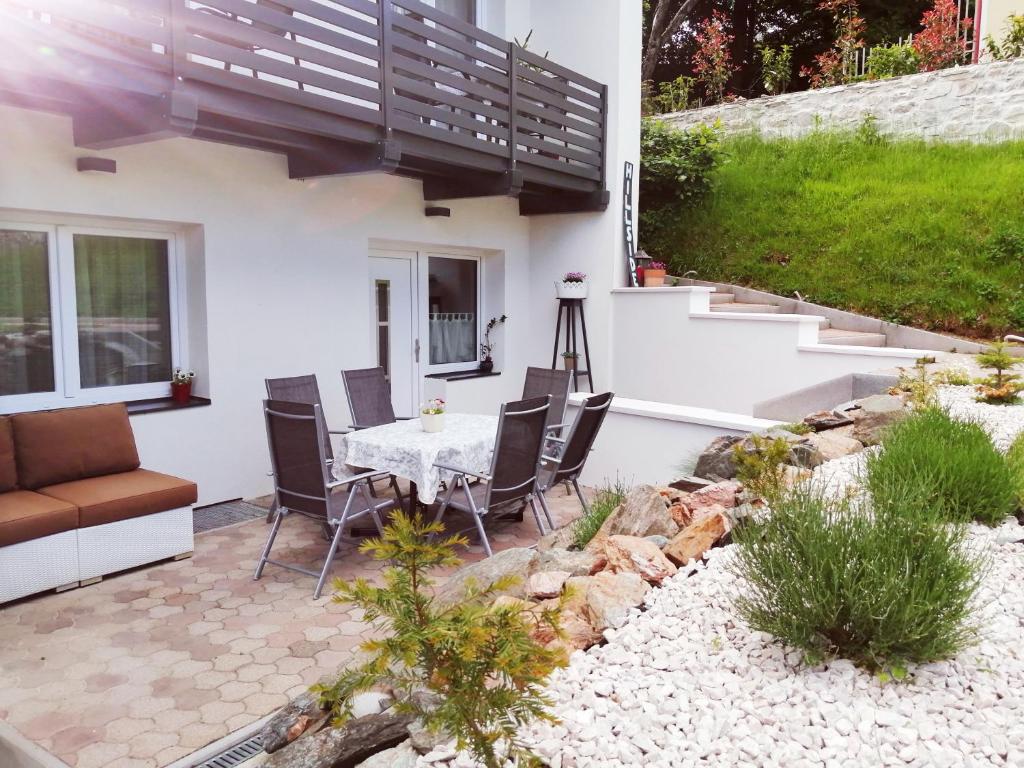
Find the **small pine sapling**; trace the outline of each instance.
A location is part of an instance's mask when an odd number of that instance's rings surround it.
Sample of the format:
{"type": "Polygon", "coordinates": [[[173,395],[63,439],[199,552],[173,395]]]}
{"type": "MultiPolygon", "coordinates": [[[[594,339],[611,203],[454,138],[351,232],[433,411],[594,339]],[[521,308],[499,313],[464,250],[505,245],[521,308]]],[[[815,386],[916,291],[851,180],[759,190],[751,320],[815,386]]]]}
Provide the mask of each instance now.
{"type": "Polygon", "coordinates": [[[470,583],[462,600],[444,608],[435,603],[428,574],[434,568],[449,568],[461,564],[454,548],[468,543],[461,535],[434,542],[444,527],[397,512],[381,538],[365,541],[359,549],[377,561],[392,563],[383,573],[383,586],[377,587],[363,579],[335,582],[335,601],[362,610],[365,621],[384,631],[381,637],[361,644],[369,660],[343,671],[335,683],[313,687],[324,708],[330,710],[339,724],[352,717],[352,699],[357,693],[384,686],[396,692],[396,711],[419,717],[429,730],[452,734],[460,750],[467,750],[487,768],[501,768],[509,759],[522,766],[538,766],[540,760],[516,739],[519,727],[533,720],[555,721],[541,687],[554,668],[567,663],[563,651],[539,645],[531,636],[539,630],[560,638],[559,608],[534,612],[517,600],[495,602],[495,598],[516,583],[516,577],[507,577],[485,586],[470,583]],[[425,690],[437,695],[432,706],[415,693],[425,690]]]}
{"type": "Polygon", "coordinates": [[[790,445],[785,439],[779,438],[772,439],[759,435],[752,435],[750,439],[754,450],[750,450],[743,441],[733,447],[733,457],[737,470],[737,478],[747,491],[770,504],[781,495],[786,485],[786,465],[790,452],[790,445]]]}
{"type": "Polygon", "coordinates": [[[1001,340],[991,343],[988,349],[977,355],[977,362],[984,368],[995,371],[977,386],[978,401],[993,404],[1015,404],[1019,402],[1019,394],[1024,388],[1024,384],[1017,374],[1010,372],[1020,360],[1009,353],[1007,344],[1001,340]]]}

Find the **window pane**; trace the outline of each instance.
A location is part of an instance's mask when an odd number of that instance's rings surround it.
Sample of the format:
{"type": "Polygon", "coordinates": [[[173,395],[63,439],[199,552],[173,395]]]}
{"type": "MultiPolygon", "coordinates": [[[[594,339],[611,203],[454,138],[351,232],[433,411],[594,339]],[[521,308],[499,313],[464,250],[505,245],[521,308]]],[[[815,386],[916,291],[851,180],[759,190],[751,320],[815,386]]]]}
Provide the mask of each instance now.
{"type": "Polygon", "coordinates": [[[436,8],[469,23],[476,24],[475,12],[476,0],[436,0],[436,8]]]}
{"type": "Polygon", "coordinates": [[[0,392],[2,396],[54,391],[54,361],[52,344],[47,235],[41,232],[0,230],[0,392]]]}
{"type": "Polygon", "coordinates": [[[172,371],[167,240],[87,235],[73,235],[78,322],[79,360],[82,388],[88,388],[169,381],[172,371]]]}
{"type": "Polygon", "coordinates": [[[472,260],[442,257],[429,257],[428,280],[430,343],[430,363],[435,365],[477,361],[477,262],[472,260]]]}

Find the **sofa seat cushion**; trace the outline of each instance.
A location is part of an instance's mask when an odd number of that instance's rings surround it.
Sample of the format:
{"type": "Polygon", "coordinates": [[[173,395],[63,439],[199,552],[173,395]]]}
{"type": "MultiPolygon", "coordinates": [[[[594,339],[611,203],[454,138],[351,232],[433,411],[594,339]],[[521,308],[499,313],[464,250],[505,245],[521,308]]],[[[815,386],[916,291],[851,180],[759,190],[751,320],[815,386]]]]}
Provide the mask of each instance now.
{"type": "Polygon", "coordinates": [[[79,511],[73,503],[30,491],[21,490],[0,494],[0,547],[16,544],[76,529],[79,522],[79,511]]]}
{"type": "Polygon", "coordinates": [[[48,486],[38,489],[40,493],[75,505],[79,508],[80,527],[85,528],[189,506],[197,500],[197,487],[195,483],[175,477],[143,469],[137,469],[132,471],[90,478],[48,486]]]}
{"type": "Polygon", "coordinates": [[[86,478],[131,471],[138,468],[140,463],[125,404],[109,404],[16,414],[12,418],[19,487],[34,489],[86,478]]]}
{"type": "Polygon", "coordinates": [[[16,489],[18,485],[12,423],[11,419],[6,416],[0,416],[0,494],[16,489]]]}

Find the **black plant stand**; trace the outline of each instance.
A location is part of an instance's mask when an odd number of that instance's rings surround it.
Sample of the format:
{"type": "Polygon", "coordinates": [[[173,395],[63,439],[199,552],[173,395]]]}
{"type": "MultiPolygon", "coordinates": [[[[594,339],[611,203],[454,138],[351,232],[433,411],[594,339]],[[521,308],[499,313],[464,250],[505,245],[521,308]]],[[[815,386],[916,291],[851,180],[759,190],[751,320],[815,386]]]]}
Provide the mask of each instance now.
{"type": "Polygon", "coordinates": [[[584,354],[584,368],[580,369],[580,357],[575,357],[576,364],[572,372],[573,391],[579,391],[579,380],[581,376],[585,376],[589,386],[587,391],[594,391],[588,340],[583,305],[583,299],[559,299],[559,308],[551,369],[556,369],[559,353],[559,344],[563,323],[565,328],[564,352],[577,354],[577,319],[578,317],[582,337],[584,354]]]}

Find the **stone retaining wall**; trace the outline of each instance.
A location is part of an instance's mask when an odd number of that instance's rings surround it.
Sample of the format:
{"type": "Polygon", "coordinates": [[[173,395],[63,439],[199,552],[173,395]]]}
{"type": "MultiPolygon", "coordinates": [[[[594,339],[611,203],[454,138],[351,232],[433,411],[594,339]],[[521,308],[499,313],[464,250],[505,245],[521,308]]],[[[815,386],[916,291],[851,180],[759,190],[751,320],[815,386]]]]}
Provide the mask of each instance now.
{"type": "Polygon", "coordinates": [[[683,127],[720,120],[728,133],[756,130],[766,136],[799,136],[814,130],[815,126],[855,129],[869,114],[877,118],[879,128],[884,134],[932,139],[992,142],[1024,137],[1024,58],[1005,62],[994,62],[890,79],[761,98],[692,110],[663,116],[666,122],[683,127]]]}

